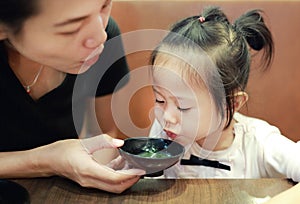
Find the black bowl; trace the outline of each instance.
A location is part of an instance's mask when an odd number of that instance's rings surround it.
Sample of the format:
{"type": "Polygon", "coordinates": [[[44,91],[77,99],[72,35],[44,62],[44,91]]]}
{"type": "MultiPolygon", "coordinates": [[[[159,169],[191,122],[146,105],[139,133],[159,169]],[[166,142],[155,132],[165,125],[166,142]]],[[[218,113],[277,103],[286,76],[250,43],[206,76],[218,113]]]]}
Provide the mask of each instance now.
{"type": "Polygon", "coordinates": [[[160,138],[138,137],[130,138],[124,140],[124,145],[121,147],[119,149],[120,154],[132,167],[142,169],[146,171],[146,174],[153,174],[157,172],[160,172],[172,166],[177,163],[184,153],[184,147],[180,144],[171,140],[160,138]]]}
{"type": "Polygon", "coordinates": [[[10,204],[28,204],[30,203],[30,199],[28,191],[22,186],[19,184],[10,180],[0,179],[0,203],[3,204],[9,203],[10,204]]]}

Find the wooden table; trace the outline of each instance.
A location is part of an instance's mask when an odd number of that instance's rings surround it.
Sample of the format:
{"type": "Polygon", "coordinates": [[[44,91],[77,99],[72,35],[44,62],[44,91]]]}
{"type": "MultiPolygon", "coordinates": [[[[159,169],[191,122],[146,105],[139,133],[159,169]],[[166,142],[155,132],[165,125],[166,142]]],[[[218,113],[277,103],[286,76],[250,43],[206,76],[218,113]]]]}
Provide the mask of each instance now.
{"type": "Polygon", "coordinates": [[[29,192],[32,204],[51,203],[57,204],[62,203],[86,203],[90,204],[95,203],[110,203],[114,204],[121,203],[127,204],[144,203],[181,203],[188,204],[199,203],[203,204],[207,203],[218,204],[237,204],[260,203],[256,201],[267,196],[273,196],[293,186],[295,184],[285,179],[196,179],[180,179],[176,180],[154,179],[142,179],[132,187],[121,194],[114,194],[95,189],[84,188],[73,182],[67,179],[56,177],[50,178],[24,179],[13,180],[26,188],[29,192]]]}

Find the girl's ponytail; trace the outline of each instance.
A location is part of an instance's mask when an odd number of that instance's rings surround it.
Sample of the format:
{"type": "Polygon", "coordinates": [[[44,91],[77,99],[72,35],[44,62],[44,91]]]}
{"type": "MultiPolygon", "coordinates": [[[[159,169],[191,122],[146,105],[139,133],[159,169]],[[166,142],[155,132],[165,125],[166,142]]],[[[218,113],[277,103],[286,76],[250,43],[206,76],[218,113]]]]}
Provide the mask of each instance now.
{"type": "Polygon", "coordinates": [[[244,37],[250,47],[254,50],[259,51],[263,49],[264,49],[263,58],[264,59],[263,64],[267,67],[271,64],[273,57],[274,48],[272,35],[270,31],[265,24],[263,18],[260,13],[262,11],[258,10],[251,10],[238,18],[234,23],[233,26],[234,30],[236,31],[238,36],[243,37],[244,37]]]}
{"type": "Polygon", "coordinates": [[[206,19],[204,20],[208,22],[210,21],[221,22],[225,22],[229,24],[229,22],[226,16],[222,10],[218,7],[212,6],[207,7],[204,11],[203,9],[202,16],[206,19]]]}

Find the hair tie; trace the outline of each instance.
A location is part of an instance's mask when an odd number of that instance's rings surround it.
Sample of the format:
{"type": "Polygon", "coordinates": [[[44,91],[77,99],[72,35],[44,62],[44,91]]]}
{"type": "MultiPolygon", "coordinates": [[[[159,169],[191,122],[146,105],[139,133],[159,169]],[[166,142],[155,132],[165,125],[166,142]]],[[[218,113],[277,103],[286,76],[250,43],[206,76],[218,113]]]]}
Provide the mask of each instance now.
{"type": "Polygon", "coordinates": [[[201,16],[198,18],[201,23],[205,22],[205,18],[201,16]]]}

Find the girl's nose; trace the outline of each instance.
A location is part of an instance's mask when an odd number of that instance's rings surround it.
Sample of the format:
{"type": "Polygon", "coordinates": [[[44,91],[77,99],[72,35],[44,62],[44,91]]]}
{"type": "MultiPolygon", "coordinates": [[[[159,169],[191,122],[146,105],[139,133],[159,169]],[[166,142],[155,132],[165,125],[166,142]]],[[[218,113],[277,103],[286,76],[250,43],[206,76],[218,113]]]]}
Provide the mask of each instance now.
{"type": "Polygon", "coordinates": [[[173,110],[170,109],[172,108],[166,108],[164,111],[163,117],[164,117],[165,122],[172,124],[176,124],[178,121],[178,119],[175,111],[173,110]]]}
{"type": "Polygon", "coordinates": [[[89,31],[87,31],[88,35],[87,39],[85,39],[84,44],[85,47],[89,48],[94,49],[98,47],[105,42],[107,38],[107,34],[105,30],[101,16],[99,14],[99,16],[92,20],[90,23],[89,27],[90,27],[89,31]]]}

